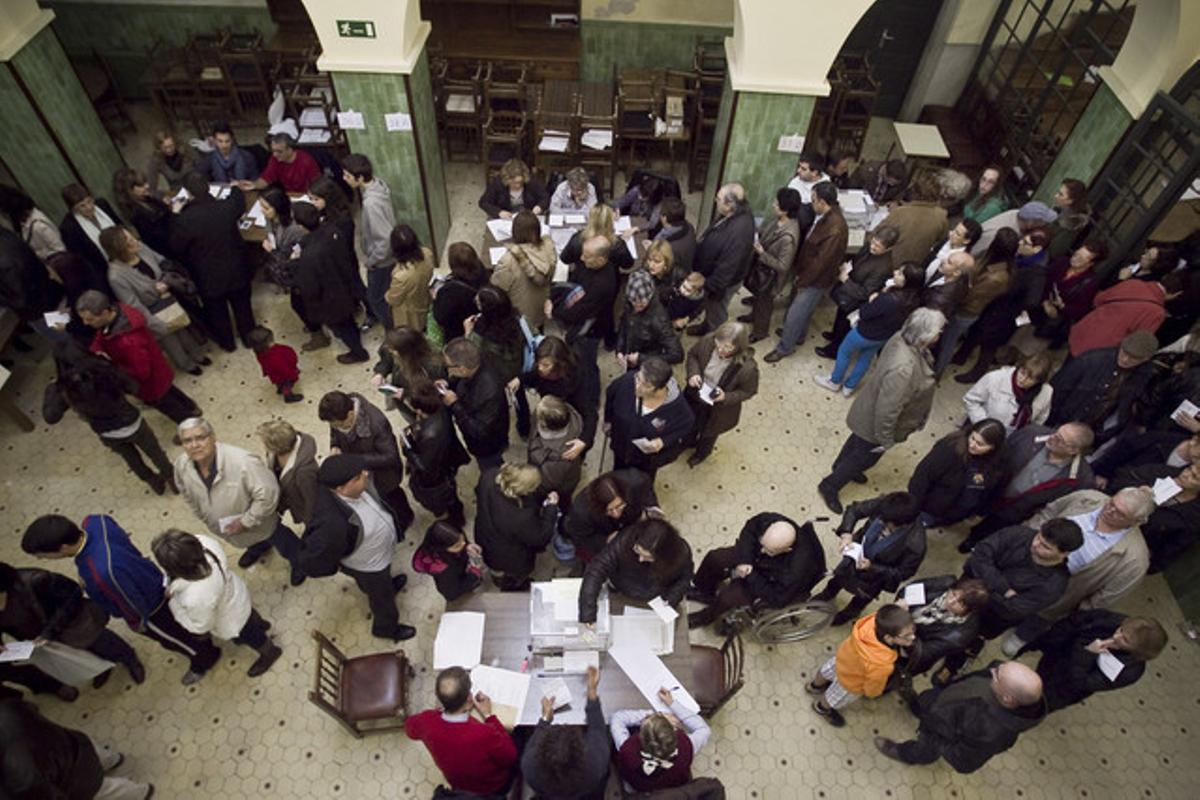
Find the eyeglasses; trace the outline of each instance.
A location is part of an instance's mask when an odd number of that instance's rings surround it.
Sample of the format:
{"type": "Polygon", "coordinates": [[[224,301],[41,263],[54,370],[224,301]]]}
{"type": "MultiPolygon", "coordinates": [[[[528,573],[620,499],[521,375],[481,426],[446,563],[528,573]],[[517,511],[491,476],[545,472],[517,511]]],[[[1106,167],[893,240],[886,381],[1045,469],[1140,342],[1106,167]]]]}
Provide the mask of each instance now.
{"type": "Polygon", "coordinates": [[[205,433],[185,437],[181,437],[180,441],[183,446],[188,446],[188,445],[201,443],[210,438],[211,434],[205,433]]]}

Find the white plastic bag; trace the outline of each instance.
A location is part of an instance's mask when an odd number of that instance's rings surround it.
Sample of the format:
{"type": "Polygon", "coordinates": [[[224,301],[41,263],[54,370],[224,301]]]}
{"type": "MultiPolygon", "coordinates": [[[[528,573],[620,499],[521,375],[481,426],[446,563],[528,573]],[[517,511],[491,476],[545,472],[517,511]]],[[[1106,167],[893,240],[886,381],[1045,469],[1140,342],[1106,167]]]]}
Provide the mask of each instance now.
{"type": "Polygon", "coordinates": [[[98,675],[113,668],[114,664],[87,651],[53,641],[49,641],[35,648],[28,663],[66,684],[73,686],[79,686],[89,682],[98,675]]]}

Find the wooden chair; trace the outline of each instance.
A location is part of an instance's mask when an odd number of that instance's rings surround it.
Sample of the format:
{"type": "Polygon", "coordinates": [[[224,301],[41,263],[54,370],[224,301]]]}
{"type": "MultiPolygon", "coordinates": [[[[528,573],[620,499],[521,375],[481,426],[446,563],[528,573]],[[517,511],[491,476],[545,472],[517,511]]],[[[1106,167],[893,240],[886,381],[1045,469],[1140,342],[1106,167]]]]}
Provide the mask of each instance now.
{"type": "Polygon", "coordinates": [[[654,141],[654,116],[657,111],[658,86],[653,74],[643,70],[623,72],[619,77],[617,101],[618,109],[618,124],[617,131],[618,147],[627,142],[629,143],[629,158],[627,164],[631,164],[634,157],[634,149],[638,141],[654,141]]]}
{"type": "Polygon", "coordinates": [[[414,672],[402,650],[348,658],[319,631],[314,630],[312,635],[317,644],[317,656],[313,690],[307,695],[310,701],[332,716],[355,737],[401,729],[407,714],[407,689],[414,672]]]}
{"type": "Polygon", "coordinates": [[[613,197],[615,189],[615,176],[617,164],[617,113],[614,101],[607,115],[595,115],[581,112],[578,123],[579,135],[579,145],[577,149],[577,163],[590,173],[602,176],[604,186],[608,196],[613,197]],[[607,131],[612,135],[611,145],[602,150],[587,146],[583,142],[583,137],[590,131],[600,132],[607,131]]]}
{"type": "Polygon", "coordinates": [[[463,144],[459,152],[470,153],[485,121],[482,85],[483,64],[473,61],[447,60],[437,81],[441,88],[441,94],[435,98],[435,110],[440,129],[445,142],[447,160],[453,160],[456,140],[463,144]]]}
{"type": "Polygon", "coordinates": [[[89,95],[98,116],[106,129],[119,145],[124,143],[124,133],[128,132],[137,133],[137,126],[130,115],[110,64],[99,51],[93,48],[92,55],[96,67],[106,80],[103,89],[94,96],[89,95]]]}
{"type": "Polygon", "coordinates": [[[262,59],[262,36],[256,31],[251,34],[231,34],[219,51],[218,55],[222,69],[225,73],[235,106],[241,116],[250,111],[265,110],[270,104],[272,94],[266,68],[262,59]]]}
{"type": "Polygon", "coordinates": [[[482,127],[481,134],[481,159],[484,165],[485,173],[484,179],[485,185],[504,163],[513,158],[525,160],[526,142],[528,119],[524,112],[501,111],[491,111],[482,127]]]}
{"type": "Polygon", "coordinates": [[[702,716],[709,719],[744,686],[744,656],[742,639],[737,632],[732,632],[720,648],[697,645],[692,646],[693,672],[695,687],[693,695],[700,707],[702,716]]]}
{"type": "Polygon", "coordinates": [[[522,63],[500,62],[488,62],[482,83],[485,112],[499,111],[518,112],[526,112],[527,80],[528,66],[522,63]]]}

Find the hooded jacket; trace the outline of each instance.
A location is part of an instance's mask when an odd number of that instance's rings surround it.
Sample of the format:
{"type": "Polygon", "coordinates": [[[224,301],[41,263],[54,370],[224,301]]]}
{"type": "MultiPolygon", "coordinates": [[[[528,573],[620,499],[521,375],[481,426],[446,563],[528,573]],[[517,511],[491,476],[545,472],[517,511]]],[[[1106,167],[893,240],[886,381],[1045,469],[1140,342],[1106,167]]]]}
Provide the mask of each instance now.
{"type": "Polygon", "coordinates": [[[871,614],[856,621],[850,634],[837,649],[835,666],[838,681],[849,692],[871,698],[881,696],[892,673],[898,656],[897,651],[879,640],[876,634],[876,614],[871,614]]]}
{"type": "Polygon", "coordinates": [[[395,225],[395,220],[389,186],[378,176],[361,187],[361,245],[367,269],[385,268],[395,264],[396,260],[392,254],[390,243],[390,234],[395,225]]]}
{"type": "Polygon", "coordinates": [[[492,285],[505,291],[520,315],[525,317],[531,326],[540,328],[545,321],[544,304],[549,297],[551,283],[557,262],[556,248],[552,239],[548,234],[535,244],[510,244],[492,274],[490,281],[492,285]]]}
{"type": "Polygon", "coordinates": [[[581,478],[583,455],[571,460],[562,459],[562,454],[568,442],[581,438],[583,423],[581,415],[573,408],[567,405],[569,417],[567,425],[561,434],[552,438],[545,437],[535,419],[528,446],[528,463],[538,467],[542,478],[542,488],[546,491],[557,491],[563,497],[571,497],[581,478]]]}
{"type": "Polygon", "coordinates": [[[118,304],[119,314],[108,327],[95,333],[90,350],[95,353],[104,353],[125,373],[137,382],[137,398],[151,405],[162,398],[172,386],[174,375],[154,335],[147,326],[146,319],[142,313],[125,304],[118,304]]]}

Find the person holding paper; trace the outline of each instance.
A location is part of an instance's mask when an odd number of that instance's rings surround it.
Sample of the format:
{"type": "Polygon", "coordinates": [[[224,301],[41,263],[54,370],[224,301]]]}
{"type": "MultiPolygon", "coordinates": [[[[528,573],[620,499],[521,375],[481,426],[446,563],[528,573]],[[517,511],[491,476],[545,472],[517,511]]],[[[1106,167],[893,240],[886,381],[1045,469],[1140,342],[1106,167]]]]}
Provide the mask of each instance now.
{"type": "Polygon", "coordinates": [[[662,178],[645,172],[637,184],[629,187],[625,193],[612,204],[624,216],[642,218],[639,228],[654,235],[660,226],[661,206],[669,184],[662,178]]]}
{"type": "Polygon", "coordinates": [[[1154,486],[1156,490],[1162,485],[1165,498],[1160,500],[1155,511],[1140,528],[1150,552],[1149,574],[1159,573],[1181,556],[1196,543],[1200,524],[1200,464],[1192,464],[1182,469],[1168,465],[1160,465],[1126,468],[1119,471],[1107,487],[1109,491],[1118,492],[1125,488],[1137,486],[1154,486]]]}
{"type": "Polygon", "coordinates": [[[311,182],[321,175],[321,170],[316,161],[308,152],[296,149],[296,143],[290,134],[282,132],[267,136],[271,153],[266,167],[255,180],[238,180],[236,185],[243,190],[263,189],[275,183],[288,194],[300,194],[306,192],[311,182]]]}
{"type": "Polygon", "coordinates": [[[527,464],[505,464],[497,468],[485,468],[481,473],[476,492],[475,540],[483,552],[483,560],[493,572],[493,580],[502,591],[527,591],[537,556],[549,543],[554,534],[559,514],[557,492],[544,493],[541,489],[541,477],[537,467],[527,464]]]}
{"type": "Polygon", "coordinates": [[[561,498],[569,499],[573,496],[582,476],[582,457],[586,449],[586,443],[580,438],[583,428],[583,422],[579,413],[562,399],[549,394],[538,401],[535,411],[536,428],[531,433],[528,446],[528,463],[538,468],[543,490],[557,492],[561,498]]]}
{"type": "MultiPolygon", "coordinates": [[[[908,609],[915,625],[916,639],[908,649],[903,669],[907,676],[923,674],[943,659],[965,651],[974,644],[981,624],[981,614],[989,599],[987,585],[980,579],[944,575],[918,579],[910,583],[897,592],[895,602],[904,604],[908,609]]],[[[900,691],[913,709],[914,697],[910,680],[900,686],[900,691]]],[[[947,669],[943,669],[933,678],[944,683],[953,674],[947,669]]]]}
{"type": "Polygon", "coordinates": [[[1043,681],[1048,712],[1053,712],[1081,702],[1097,692],[1111,691],[1131,685],[1143,676],[1148,662],[1158,657],[1168,642],[1167,634],[1160,623],[1152,618],[1130,616],[1102,609],[1079,610],[1060,621],[1022,648],[1021,652],[1041,651],[1042,655],[1036,668],[1043,681]]]}
{"type": "Polygon", "coordinates": [[[586,170],[577,166],[567,172],[564,179],[559,183],[549,201],[549,213],[554,214],[587,214],[598,202],[597,192],[586,170]]]}
{"type": "MultiPolygon", "coordinates": [[[[1151,430],[1139,433],[1136,429],[1124,432],[1101,454],[1092,460],[1092,467],[1097,476],[1097,488],[1106,489],[1110,480],[1123,478],[1139,468],[1164,466],[1179,469],[1200,461],[1200,435],[1181,430],[1151,430]]],[[[1148,485],[1154,482],[1140,481],[1148,485]]]]}
{"type": "Polygon", "coordinates": [[[607,583],[618,593],[636,601],[645,602],[660,596],[670,607],[676,607],[684,599],[693,574],[693,562],[690,548],[674,526],[662,519],[648,518],[631,525],[619,533],[586,567],[579,595],[579,622],[589,625],[595,625],[600,589],[607,583]]]}
{"type": "Polygon", "coordinates": [[[654,279],[647,270],[641,269],[630,274],[626,288],[626,302],[617,332],[616,357],[619,365],[628,370],[636,369],[642,359],[655,355],[670,364],[677,364],[683,361],[684,355],[679,335],[673,326],[665,308],[656,294],[654,279]]]}
{"type": "Polygon", "coordinates": [[[490,181],[478,203],[479,207],[487,214],[489,219],[511,219],[518,212],[527,210],[540,217],[549,206],[549,199],[544,185],[533,178],[528,166],[518,158],[512,158],[502,165],[496,177],[490,181]]]}
{"type": "Polygon", "coordinates": [[[492,700],[481,692],[473,695],[470,675],[463,668],[455,666],[443,670],[437,675],[435,692],[441,709],[430,709],[408,717],[405,721],[405,732],[409,738],[423,742],[452,789],[483,796],[505,795],[512,782],[519,757],[516,745],[500,721],[492,712],[492,700]]]}
{"type": "Polygon", "coordinates": [[[599,418],[599,387],[585,380],[585,370],[579,363],[574,350],[560,337],[551,335],[543,338],[535,348],[533,368],[524,372],[506,388],[518,398],[516,409],[516,425],[519,436],[528,437],[532,425],[527,401],[522,403],[520,399],[529,389],[543,397],[552,396],[560,398],[579,413],[583,422],[580,437],[589,450],[594,440],[599,418]]]}
{"type": "Polygon", "coordinates": [[[676,382],[669,364],[654,355],[640,361],[639,368],[617,378],[607,388],[604,409],[605,430],[610,436],[615,469],[634,467],[654,477],[658,469],[674,461],[682,451],[684,438],[692,429],[694,416],[676,382]]]}
{"type": "Polygon", "coordinates": [[[696,419],[684,445],[696,448],[687,461],[690,468],[699,465],[711,454],[720,435],[736,428],[739,423],[743,404],[757,394],[759,386],[759,372],[753,349],[750,345],[746,326],[740,322],[726,322],[694,344],[688,351],[686,361],[687,385],[683,393],[696,419]],[[701,394],[706,388],[709,392],[706,399],[701,394]]]}
{"type": "Polygon", "coordinates": [[[844,589],[852,594],[851,602],[833,616],[832,625],[839,626],[849,622],[884,590],[895,591],[902,582],[914,575],[924,558],[926,550],[925,528],[920,520],[920,506],[912,495],[906,492],[894,492],[874,499],[850,504],[836,530],[840,540],[839,548],[842,555],[829,580],[821,592],[813,596],[814,601],[830,602],[844,589]],[[860,520],[866,523],[854,531],[860,520]]]}
{"type": "Polygon", "coordinates": [[[760,608],[783,608],[806,597],[825,572],[824,554],[811,523],[801,526],[782,514],[763,512],[753,516],[744,524],[734,546],[713,549],[706,554],[693,579],[693,588],[688,593],[689,599],[707,603],[706,609],[688,614],[689,629],[709,625],[732,609],[745,606],[760,608]]]}
{"type": "Polygon", "coordinates": [[[410,383],[407,402],[415,414],[415,421],[402,432],[400,439],[401,449],[407,459],[409,470],[409,488],[416,500],[433,514],[459,527],[465,527],[465,510],[457,494],[456,472],[470,460],[456,433],[452,419],[433,383],[423,378],[410,383]]]}
{"type": "Polygon", "coordinates": [[[585,486],[576,497],[562,525],[562,534],[576,547],[576,555],[585,563],[591,561],[618,532],[649,515],[663,516],[652,480],[645,472],[633,468],[604,473],[585,486]]]}
{"type": "Polygon", "coordinates": [[[542,235],[539,218],[530,212],[523,211],[516,214],[512,222],[512,240],[506,246],[506,251],[497,264],[490,279],[491,284],[507,293],[516,309],[534,328],[541,329],[545,320],[545,302],[549,298],[550,288],[557,262],[557,254],[553,239],[548,234],[542,235]]]}
{"type": "Polygon", "coordinates": [[[562,699],[552,696],[542,697],[542,712],[532,735],[524,747],[520,767],[524,782],[537,796],[546,800],[603,800],[610,766],[611,747],[598,693],[600,674],[596,667],[587,667],[586,726],[552,724],[556,705],[562,699]]]}
{"type": "Polygon", "coordinates": [[[408,400],[414,385],[423,382],[433,382],[447,377],[444,360],[439,350],[435,350],[421,328],[397,327],[387,332],[377,353],[378,358],[369,382],[386,397],[384,409],[398,411],[401,416],[410,423],[416,419],[416,415],[408,400]]]}
{"type": "Polygon", "coordinates": [[[711,736],[711,729],[702,717],[675,699],[670,688],[660,687],[657,700],[670,711],[656,713],[650,710],[624,710],[614,713],[609,723],[615,749],[618,773],[625,785],[635,792],[651,792],[683,786],[691,780],[691,767],[695,754],[701,750],[711,736]]]}
{"type": "Polygon", "coordinates": [[[450,274],[444,281],[434,284],[433,313],[433,317],[442,334],[441,342],[448,342],[465,335],[464,320],[478,312],[475,302],[475,294],[489,281],[489,271],[484,266],[474,248],[465,242],[451,243],[447,251],[447,258],[450,274]]]}

